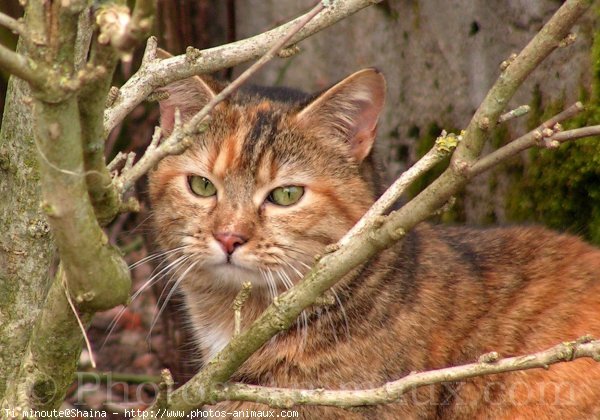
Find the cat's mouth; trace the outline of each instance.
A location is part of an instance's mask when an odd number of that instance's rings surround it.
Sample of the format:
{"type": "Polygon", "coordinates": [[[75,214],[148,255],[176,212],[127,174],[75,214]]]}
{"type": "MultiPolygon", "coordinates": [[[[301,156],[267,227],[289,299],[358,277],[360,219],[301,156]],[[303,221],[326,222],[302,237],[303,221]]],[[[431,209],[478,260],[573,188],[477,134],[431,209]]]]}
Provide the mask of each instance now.
{"type": "Polygon", "coordinates": [[[215,264],[215,267],[219,268],[235,270],[235,269],[244,270],[251,270],[251,269],[243,265],[233,261],[231,257],[229,256],[228,256],[225,261],[215,264]]]}
{"type": "Polygon", "coordinates": [[[258,268],[248,267],[229,260],[213,265],[210,270],[214,281],[231,284],[239,285],[249,281],[255,286],[261,286],[264,282],[263,276],[258,268]]]}

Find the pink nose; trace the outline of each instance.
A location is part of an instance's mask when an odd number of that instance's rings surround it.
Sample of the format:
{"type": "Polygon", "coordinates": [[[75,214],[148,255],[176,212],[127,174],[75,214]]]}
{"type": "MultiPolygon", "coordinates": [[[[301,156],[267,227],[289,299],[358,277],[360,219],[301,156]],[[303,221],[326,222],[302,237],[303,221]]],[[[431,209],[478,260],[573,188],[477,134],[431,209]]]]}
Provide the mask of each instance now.
{"type": "Polygon", "coordinates": [[[227,232],[217,233],[213,235],[221,245],[221,246],[226,253],[230,255],[233,253],[236,248],[242,245],[247,242],[247,239],[243,236],[239,234],[227,232]]]}

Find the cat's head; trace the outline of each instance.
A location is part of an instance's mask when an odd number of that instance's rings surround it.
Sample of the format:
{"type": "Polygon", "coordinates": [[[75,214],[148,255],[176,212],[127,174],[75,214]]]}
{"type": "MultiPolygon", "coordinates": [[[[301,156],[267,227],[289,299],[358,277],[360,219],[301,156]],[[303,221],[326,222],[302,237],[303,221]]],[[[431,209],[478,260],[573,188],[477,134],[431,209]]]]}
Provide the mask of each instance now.
{"type": "MultiPolygon", "coordinates": [[[[385,80],[376,69],[366,69],[353,74],[319,95],[301,99],[297,92],[289,102],[279,98],[281,91],[241,92],[214,109],[207,130],[197,136],[192,146],[181,155],[165,157],[150,175],[150,191],[154,224],[158,242],[164,250],[180,249],[171,254],[171,261],[181,261],[180,273],[188,272],[183,281],[184,287],[194,287],[194,282],[211,282],[200,286],[219,287],[236,289],[244,281],[251,281],[256,289],[267,291],[275,285],[279,291],[296,282],[328,244],[336,242],[365,213],[376,197],[371,153],[376,134],[377,122],[384,103],[385,80]]],[[[195,77],[171,85],[166,88],[169,96],[160,103],[163,134],[168,135],[173,128],[175,109],[179,109],[184,122],[203,107],[215,94],[215,86],[195,77]]]]}

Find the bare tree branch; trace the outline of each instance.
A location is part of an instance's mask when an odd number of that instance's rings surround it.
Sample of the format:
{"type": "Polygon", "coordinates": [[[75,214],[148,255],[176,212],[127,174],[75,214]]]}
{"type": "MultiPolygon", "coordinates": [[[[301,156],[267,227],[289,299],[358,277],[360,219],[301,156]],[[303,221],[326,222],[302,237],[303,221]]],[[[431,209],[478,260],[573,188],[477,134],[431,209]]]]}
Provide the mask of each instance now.
{"type": "Polygon", "coordinates": [[[5,27],[15,34],[22,36],[26,36],[25,30],[23,23],[18,20],[11,17],[5,14],[0,12],[0,25],[5,27]]]}
{"type": "Polygon", "coordinates": [[[238,335],[241,331],[242,313],[242,309],[251,292],[252,284],[251,282],[244,282],[241,288],[233,302],[232,307],[234,311],[234,335],[238,335]]]}
{"type": "Polygon", "coordinates": [[[563,142],[567,141],[574,140],[586,137],[596,136],[600,136],[600,125],[596,125],[594,126],[589,126],[556,133],[552,135],[549,139],[551,141],[563,142]]]}
{"type": "Polygon", "coordinates": [[[516,118],[520,117],[527,114],[530,110],[530,106],[528,105],[522,105],[500,116],[499,120],[498,118],[498,123],[502,123],[510,120],[516,118]]]}
{"type": "Polygon", "coordinates": [[[290,389],[258,386],[235,383],[225,385],[220,389],[215,389],[210,396],[211,401],[223,401],[227,400],[259,402],[274,407],[289,408],[295,405],[320,405],[346,407],[394,403],[399,401],[404,394],[418,387],[448,382],[454,382],[485,375],[540,368],[546,369],[553,364],[572,361],[581,358],[591,358],[600,363],[600,341],[594,341],[588,336],[576,341],[561,343],[547,350],[528,355],[499,359],[497,353],[493,352],[482,356],[479,362],[465,365],[409,374],[401,379],[387,383],[379,387],[369,389],[357,390],[290,389]]]}
{"type": "Polygon", "coordinates": [[[130,290],[129,271],[117,250],[109,244],[98,223],[90,203],[83,171],[82,135],[75,91],[80,88],[83,79],[73,78],[78,17],[88,2],[52,3],[47,9],[39,2],[29,2],[26,6],[25,20],[32,39],[45,40],[38,45],[26,47],[28,68],[36,70],[36,77],[46,78],[41,83],[30,81],[33,99],[32,124],[37,155],[42,208],[59,252],[61,264],[46,300],[44,294],[38,304],[41,310],[27,347],[23,352],[20,369],[11,373],[9,392],[3,395],[0,406],[53,409],[59,406],[73,377],[81,347],[82,337],[77,321],[65,295],[65,283],[78,307],[82,319],[89,320],[94,310],[107,309],[126,301],[130,290]],[[60,22],[60,30],[49,29],[49,22],[60,22]],[[52,73],[43,71],[45,63],[52,63],[52,73]]]}
{"type": "Polygon", "coordinates": [[[24,56],[0,44],[0,67],[9,73],[14,75],[28,82],[33,86],[40,88],[44,86],[47,82],[49,75],[47,70],[44,66],[36,64],[35,65],[24,56]]]}
{"type": "Polygon", "coordinates": [[[401,174],[399,178],[393,183],[367,212],[355,225],[351,230],[346,233],[339,242],[339,246],[344,246],[355,236],[359,233],[369,229],[375,224],[381,224],[384,219],[377,217],[382,215],[403,195],[407,188],[426,172],[451,154],[457,144],[461,139],[461,136],[454,136],[454,143],[448,144],[448,139],[453,137],[442,134],[436,141],[435,146],[430,150],[410,168],[401,174]]]}
{"type": "Polygon", "coordinates": [[[562,141],[589,136],[598,134],[593,129],[580,132],[572,133],[573,130],[569,131],[569,136],[564,133],[555,133],[554,127],[558,124],[570,118],[583,110],[583,106],[581,102],[577,102],[565,110],[540,125],[540,126],[515,140],[480,159],[468,170],[472,176],[486,171],[501,162],[529,148],[542,144],[542,140],[546,140],[547,147],[552,143],[548,141],[557,141],[556,146],[562,141]],[[562,136],[555,138],[558,134],[562,134],[562,136]],[[576,135],[581,132],[584,135],[576,135]]]}
{"type": "Polygon", "coordinates": [[[111,86],[111,82],[120,56],[129,56],[134,45],[149,34],[156,0],[137,0],[132,15],[124,5],[110,4],[101,8],[97,17],[100,33],[91,47],[89,64],[92,68],[101,66],[106,69],[104,75],[89,83],[80,91],[78,102],[83,129],[84,155],[84,164],[87,175],[86,180],[91,201],[96,215],[102,225],[108,224],[124,208],[119,192],[113,187],[111,174],[105,164],[105,142],[103,120],[103,114],[111,86]]]}
{"type": "MultiPolygon", "coordinates": [[[[161,130],[157,127],[154,132],[152,139],[144,154],[135,165],[127,165],[121,170],[121,174],[115,177],[113,182],[121,196],[130,189],[137,180],[155,166],[160,160],[169,155],[181,154],[191,143],[189,137],[183,138],[177,142],[171,141],[172,138],[184,137],[178,133],[182,131],[180,122],[175,125],[172,135],[160,144],[161,134],[161,130]]],[[[116,167],[120,161],[127,157],[127,155],[118,154],[113,161],[109,163],[108,167],[116,167]]]]}
{"type": "MultiPolygon", "coordinates": [[[[80,310],[92,311],[111,308],[127,300],[130,288],[129,270],[117,250],[108,243],[106,236],[100,227],[90,200],[84,172],[84,128],[89,128],[81,117],[77,96],[69,89],[60,84],[54,87],[49,80],[50,87],[35,91],[33,112],[35,141],[38,151],[42,196],[42,207],[52,231],[72,296],[80,310]]],[[[52,18],[61,23],[61,31],[48,31],[48,45],[29,52],[31,59],[37,62],[48,60],[54,62],[63,61],[57,71],[57,79],[68,79],[74,70],[76,34],[82,4],[71,3],[73,8],[61,5],[52,9],[52,18]]],[[[34,14],[36,20],[27,22],[35,26],[45,27],[48,17],[34,14]]],[[[81,89],[80,83],[72,89],[81,89]]],[[[31,9],[40,7],[32,4],[31,9]]]]}
{"type": "MultiPolygon", "coordinates": [[[[3,395],[0,405],[3,409],[8,407],[19,409],[25,412],[32,408],[54,408],[60,406],[65,397],[68,386],[72,383],[76,361],[81,351],[82,334],[79,328],[77,319],[70,306],[66,295],[64,271],[60,268],[56,274],[46,298],[46,303],[39,315],[31,336],[28,347],[23,355],[20,371],[13,373],[7,394],[3,395]],[[39,398],[43,404],[32,405],[34,398],[39,398]],[[32,395],[34,385],[38,387],[36,395],[32,395]],[[49,389],[45,384],[52,384],[49,389]],[[70,370],[64,367],[71,366],[70,370]],[[55,339],[60,336],[60,340],[55,339]]],[[[91,318],[90,314],[82,314],[84,324],[88,323],[91,318]]],[[[21,413],[17,413],[17,418],[21,418],[21,413]]]]}
{"type": "MultiPolygon", "coordinates": [[[[261,57],[279,39],[306,16],[302,16],[272,30],[247,39],[205,50],[191,58],[187,55],[181,55],[165,60],[148,62],[147,66],[143,66],[121,87],[119,96],[112,105],[105,111],[104,120],[105,133],[109,133],[132,109],[156,89],[171,83],[197,74],[208,73],[261,57]]],[[[331,2],[325,11],[320,14],[293,37],[289,41],[285,46],[292,45],[366,7],[379,2],[381,0],[348,0],[331,2]]]]}

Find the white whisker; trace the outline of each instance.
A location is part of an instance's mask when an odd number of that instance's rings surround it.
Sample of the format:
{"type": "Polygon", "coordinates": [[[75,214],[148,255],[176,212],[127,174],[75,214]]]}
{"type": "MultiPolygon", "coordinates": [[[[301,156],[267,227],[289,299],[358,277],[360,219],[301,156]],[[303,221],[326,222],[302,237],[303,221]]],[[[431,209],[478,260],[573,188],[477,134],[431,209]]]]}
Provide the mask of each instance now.
{"type": "Polygon", "coordinates": [[[135,268],[147,262],[166,256],[181,250],[185,248],[190,247],[190,245],[185,245],[166,251],[164,251],[151,254],[130,265],[129,268],[130,270],[135,268]]]}
{"type": "MultiPolygon", "coordinates": [[[[160,295],[159,295],[158,299],[159,303],[162,299],[164,294],[167,289],[167,286],[177,274],[184,266],[186,262],[192,258],[192,256],[190,255],[186,255],[184,259],[180,261],[177,265],[172,267],[172,271],[170,269],[171,275],[169,278],[166,282],[165,286],[162,290],[160,295]]],[[[167,274],[166,272],[160,279],[163,279],[167,274]]]]}
{"type": "Polygon", "coordinates": [[[276,294],[272,283],[268,277],[266,271],[260,268],[259,269],[259,270],[268,287],[269,293],[271,300],[273,300],[275,298],[276,294]]]}
{"type": "MultiPolygon", "coordinates": [[[[170,269],[174,268],[185,261],[190,256],[183,255],[172,261],[164,268],[160,269],[158,273],[154,274],[167,260],[161,261],[151,274],[150,278],[131,296],[130,302],[133,302],[139,295],[161,279],[163,275],[167,273],[170,269]]],[[[109,329],[101,347],[102,349],[113,332],[118,322],[126,311],[127,307],[125,305],[109,324],[109,329]]]]}
{"type": "Polygon", "coordinates": [[[346,334],[348,337],[350,336],[348,319],[347,318],[346,312],[340,299],[334,287],[331,287],[330,291],[331,290],[340,308],[344,321],[345,326],[346,334]]]}
{"type": "MultiPolygon", "coordinates": [[[[158,273],[154,274],[155,269],[148,280],[133,294],[131,299],[132,301],[138,297],[141,293],[149,288],[154,284],[160,280],[170,271],[177,268],[191,257],[190,255],[182,255],[175,260],[171,262],[165,267],[161,269],[158,273]]],[[[163,262],[157,266],[158,269],[163,262]]]]}
{"type": "Polygon", "coordinates": [[[310,270],[311,268],[312,270],[312,266],[311,266],[307,264],[302,261],[298,260],[297,262],[306,268],[310,270]]]}
{"type": "Polygon", "coordinates": [[[267,269],[267,272],[266,272],[269,285],[270,285],[272,292],[272,298],[274,299],[279,295],[278,290],[278,288],[272,272],[270,269],[267,269]]]}
{"type": "MultiPolygon", "coordinates": [[[[346,335],[349,336],[350,334],[349,329],[349,325],[347,315],[340,298],[336,291],[334,287],[330,289],[333,294],[337,304],[339,306],[340,310],[344,323],[344,327],[346,335]]],[[[330,309],[326,308],[328,319],[333,331],[334,339],[338,341],[336,330],[333,321],[330,309]]],[[[293,270],[300,279],[304,278],[304,274],[297,269],[288,261],[284,259],[279,259],[284,263],[293,270]]],[[[312,267],[305,263],[297,259],[296,262],[310,270],[312,267]]],[[[306,321],[306,315],[303,310],[304,323],[306,321]]]]}
{"type": "Polygon", "coordinates": [[[281,279],[286,289],[287,290],[288,290],[294,286],[294,284],[285,271],[279,270],[278,269],[277,273],[281,279]]]}
{"type": "MultiPolygon", "coordinates": [[[[200,260],[196,260],[181,274],[170,289],[165,299],[158,312],[154,318],[151,325],[146,339],[149,340],[151,336],[152,331],[158,320],[164,311],[170,299],[176,290],[178,286],[185,277],[193,268],[200,260]]],[[[177,273],[184,263],[189,260],[189,258],[182,262],[182,263],[176,271],[171,277],[168,282],[170,283],[173,278],[177,273]]],[[[159,300],[163,296],[166,286],[161,293],[159,300]]]]}
{"type": "Polygon", "coordinates": [[[325,307],[325,309],[329,325],[331,326],[332,331],[335,342],[337,343],[339,342],[336,330],[329,307],[325,307]]]}

